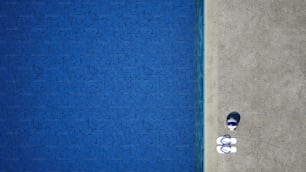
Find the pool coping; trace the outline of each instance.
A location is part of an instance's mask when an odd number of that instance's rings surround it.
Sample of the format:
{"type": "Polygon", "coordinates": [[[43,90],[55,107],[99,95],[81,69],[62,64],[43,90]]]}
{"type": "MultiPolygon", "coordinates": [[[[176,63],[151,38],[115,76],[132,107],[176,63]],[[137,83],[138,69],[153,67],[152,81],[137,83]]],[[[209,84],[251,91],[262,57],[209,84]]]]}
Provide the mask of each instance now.
{"type": "Polygon", "coordinates": [[[218,56],[217,30],[217,0],[205,0],[204,17],[204,24],[205,28],[204,35],[204,55],[205,59],[204,64],[204,74],[205,78],[204,87],[204,110],[204,127],[204,141],[205,139],[204,148],[204,172],[218,172],[217,154],[215,150],[216,145],[215,141],[218,135],[218,119],[217,121],[218,113],[218,56]]]}

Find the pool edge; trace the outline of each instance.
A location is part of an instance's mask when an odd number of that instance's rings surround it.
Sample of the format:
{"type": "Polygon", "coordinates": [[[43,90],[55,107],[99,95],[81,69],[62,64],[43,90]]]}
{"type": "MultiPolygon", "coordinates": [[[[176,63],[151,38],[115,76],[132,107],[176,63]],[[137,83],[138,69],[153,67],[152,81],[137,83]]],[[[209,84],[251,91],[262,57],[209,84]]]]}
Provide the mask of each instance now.
{"type": "Polygon", "coordinates": [[[196,58],[195,63],[195,73],[196,77],[195,84],[195,94],[196,98],[195,105],[195,172],[203,171],[204,167],[204,94],[204,39],[204,5],[203,0],[195,0],[195,25],[196,23],[195,32],[196,30],[195,39],[195,50],[196,48],[195,54],[196,58]]]}
{"type": "Polygon", "coordinates": [[[204,70],[205,81],[204,84],[204,105],[205,109],[204,114],[204,141],[205,139],[204,148],[204,172],[218,172],[217,154],[215,150],[216,145],[215,141],[217,137],[218,133],[218,124],[217,120],[218,112],[218,56],[217,30],[217,1],[213,0],[205,0],[204,9],[205,13],[204,18],[204,24],[205,28],[204,35],[205,35],[204,54],[205,59],[204,64],[205,65],[204,70]]]}

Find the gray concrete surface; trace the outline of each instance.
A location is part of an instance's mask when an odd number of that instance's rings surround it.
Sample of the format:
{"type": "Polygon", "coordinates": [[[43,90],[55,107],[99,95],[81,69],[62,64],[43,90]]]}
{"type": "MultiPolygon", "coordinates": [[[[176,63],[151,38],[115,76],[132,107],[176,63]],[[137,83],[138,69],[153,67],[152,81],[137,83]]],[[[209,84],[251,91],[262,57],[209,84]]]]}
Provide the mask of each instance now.
{"type": "Polygon", "coordinates": [[[217,18],[216,1],[212,0],[205,0],[204,21],[204,39],[204,54],[205,62],[204,73],[205,77],[204,90],[204,122],[205,120],[204,129],[204,172],[216,172],[218,163],[217,162],[217,154],[215,149],[216,145],[215,141],[218,136],[218,107],[218,71],[218,62],[217,49],[218,51],[216,20],[217,18]]]}
{"type": "Polygon", "coordinates": [[[306,0],[206,0],[205,32],[206,36],[205,57],[206,90],[205,94],[205,172],[306,172],[306,166],[306,43],[306,0]],[[230,155],[218,155],[215,149],[215,140],[217,135],[230,134],[238,139],[237,147],[238,153],[230,155]],[[241,115],[240,127],[234,133],[225,128],[225,117],[232,111],[238,111],[241,115]]]}

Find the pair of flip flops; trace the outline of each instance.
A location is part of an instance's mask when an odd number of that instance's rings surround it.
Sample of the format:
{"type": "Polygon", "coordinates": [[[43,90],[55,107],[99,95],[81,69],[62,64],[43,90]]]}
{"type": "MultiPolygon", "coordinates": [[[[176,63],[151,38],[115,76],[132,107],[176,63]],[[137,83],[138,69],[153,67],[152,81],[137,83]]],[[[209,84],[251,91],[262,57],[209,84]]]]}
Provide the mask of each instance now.
{"type": "Polygon", "coordinates": [[[237,152],[237,147],[233,146],[232,145],[232,144],[236,144],[237,143],[237,139],[235,138],[233,138],[229,135],[223,135],[225,136],[221,136],[217,138],[216,143],[222,146],[217,146],[216,149],[219,154],[228,154],[237,152]]]}

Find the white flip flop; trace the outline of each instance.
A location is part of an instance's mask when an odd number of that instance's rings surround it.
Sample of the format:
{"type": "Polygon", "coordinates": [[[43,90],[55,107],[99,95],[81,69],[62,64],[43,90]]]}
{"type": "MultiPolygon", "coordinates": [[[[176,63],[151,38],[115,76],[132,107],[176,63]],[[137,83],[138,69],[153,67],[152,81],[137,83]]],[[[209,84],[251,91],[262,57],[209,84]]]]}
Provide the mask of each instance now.
{"type": "Polygon", "coordinates": [[[236,138],[232,138],[228,135],[223,135],[225,136],[221,136],[217,138],[216,143],[222,145],[236,144],[237,143],[237,139],[236,138]]]}
{"type": "Polygon", "coordinates": [[[223,145],[221,146],[217,146],[216,149],[219,154],[225,154],[236,153],[237,152],[237,148],[233,146],[227,145],[223,145]]]}

